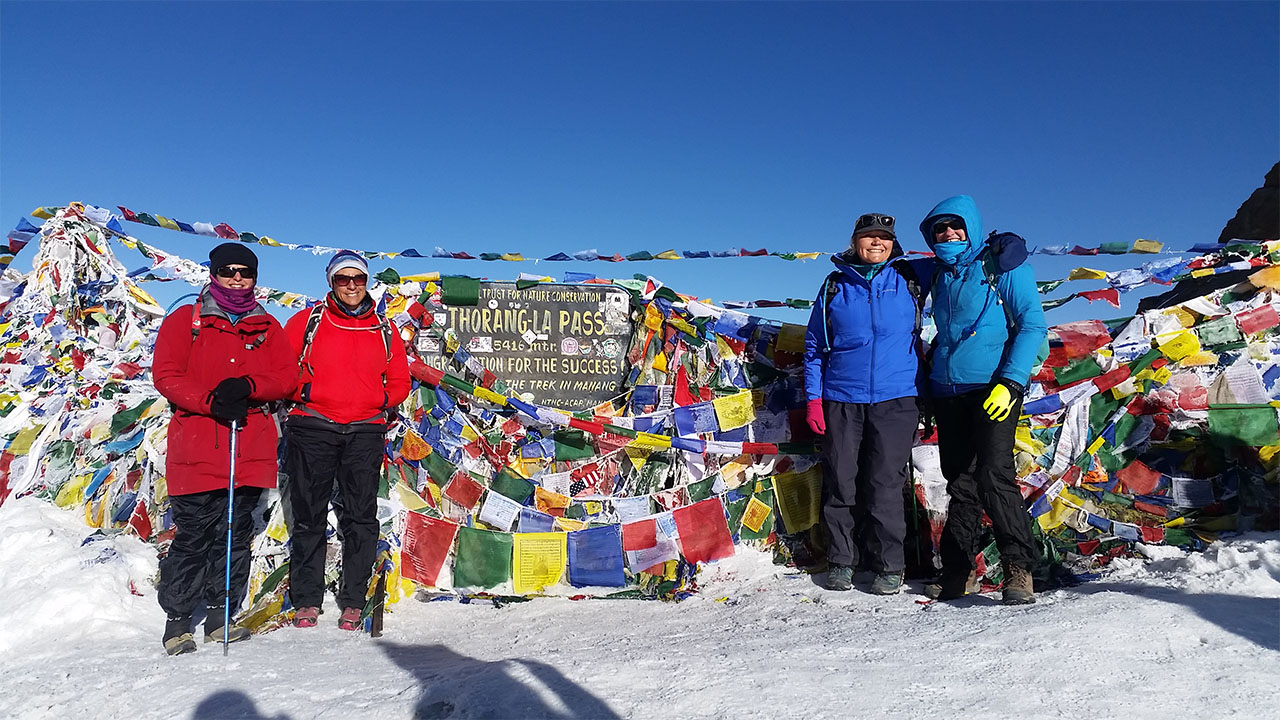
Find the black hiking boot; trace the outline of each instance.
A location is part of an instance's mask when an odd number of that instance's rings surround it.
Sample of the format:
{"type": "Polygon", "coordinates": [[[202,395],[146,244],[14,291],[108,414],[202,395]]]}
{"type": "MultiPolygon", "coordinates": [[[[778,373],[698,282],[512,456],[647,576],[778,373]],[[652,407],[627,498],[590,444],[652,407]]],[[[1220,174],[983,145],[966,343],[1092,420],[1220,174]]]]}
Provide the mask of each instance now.
{"type": "Polygon", "coordinates": [[[182,617],[178,618],[168,618],[163,638],[163,644],[167,654],[171,656],[194,652],[198,649],[191,632],[191,617],[182,617]]]}
{"type": "Polygon", "coordinates": [[[963,597],[967,594],[977,594],[981,588],[977,577],[976,570],[971,570],[966,577],[955,573],[944,571],[938,582],[927,585],[925,589],[926,596],[932,599],[944,601],[953,600],[963,597]]]}

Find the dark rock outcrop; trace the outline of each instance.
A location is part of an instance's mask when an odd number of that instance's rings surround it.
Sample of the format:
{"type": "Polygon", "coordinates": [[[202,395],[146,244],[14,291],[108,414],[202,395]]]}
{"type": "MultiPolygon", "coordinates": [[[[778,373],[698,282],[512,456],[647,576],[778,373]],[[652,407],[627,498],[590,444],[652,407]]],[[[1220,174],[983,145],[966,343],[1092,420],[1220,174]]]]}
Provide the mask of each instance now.
{"type": "Polygon", "coordinates": [[[1276,163],[1266,175],[1263,186],[1255,190],[1249,198],[1241,205],[1236,214],[1226,225],[1219,237],[1219,242],[1225,242],[1233,239],[1256,240],[1269,240],[1280,239],[1280,163],[1276,163]]]}

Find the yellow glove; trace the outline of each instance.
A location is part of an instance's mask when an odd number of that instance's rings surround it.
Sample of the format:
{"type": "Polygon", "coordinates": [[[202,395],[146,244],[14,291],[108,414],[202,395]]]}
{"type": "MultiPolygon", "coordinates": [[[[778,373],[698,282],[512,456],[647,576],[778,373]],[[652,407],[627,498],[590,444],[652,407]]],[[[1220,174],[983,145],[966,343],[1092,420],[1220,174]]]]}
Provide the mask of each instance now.
{"type": "Polygon", "coordinates": [[[992,388],[988,397],[983,406],[990,419],[996,422],[1001,422],[1007,418],[1014,403],[1014,399],[1009,389],[1003,383],[996,383],[992,388]]]}

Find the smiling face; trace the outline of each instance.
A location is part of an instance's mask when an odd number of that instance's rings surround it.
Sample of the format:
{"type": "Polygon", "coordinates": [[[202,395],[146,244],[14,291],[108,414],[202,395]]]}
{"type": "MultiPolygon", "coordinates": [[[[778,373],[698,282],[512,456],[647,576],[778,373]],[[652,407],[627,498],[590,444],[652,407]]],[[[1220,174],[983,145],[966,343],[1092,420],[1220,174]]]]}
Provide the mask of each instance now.
{"type": "Polygon", "coordinates": [[[256,283],[256,273],[251,272],[247,266],[236,264],[231,264],[218,269],[214,274],[214,280],[222,287],[232,289],[249,289],[254,287],[256,283]],[[247,273],[250,277],[245,277],[242,273],[247,273]],[[232,276],[227,277],[228,273],[232,276]]]}
{"type": "Polygon", "coordinates": [[[967,241],[967,233],[963,222],[960,218],[951,217],[940,219],[934,223],[933,230],[935,243],[952,242],[963,242],[967,241]]]}
{"type": "Polygon", "coordinates": [[[854,236],[852,244],[860,262],[868,264],[877,264],[888,259],[894,248],[894,237],[886,232],[877,230],[866,233],[861,233],[854,236]]]}
{"type": "Polygon", "coordinates": [[[359,306],[368,295],[366,287],[368,276],[353,268],[345,268],[332,275],[332,287],[335,297],[346,306],[353,309],[359,306]]]}

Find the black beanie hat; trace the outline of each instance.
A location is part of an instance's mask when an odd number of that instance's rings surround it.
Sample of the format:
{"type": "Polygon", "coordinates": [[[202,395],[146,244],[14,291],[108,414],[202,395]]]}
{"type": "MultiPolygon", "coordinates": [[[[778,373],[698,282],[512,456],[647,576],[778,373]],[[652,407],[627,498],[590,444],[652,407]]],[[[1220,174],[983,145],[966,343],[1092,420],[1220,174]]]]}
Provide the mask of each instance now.
{"type": "Polygon", "coordinates": [[[211,250],[209,255],[211,272],[215,272],[222,267],[234,264],[246,266],[256,271],[258,267],[258,257],[245,245],[238,242],[228,242],[219,245],[211,250]]]}

